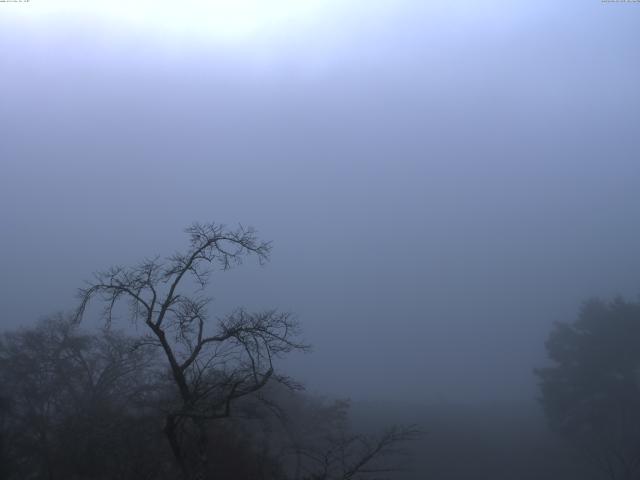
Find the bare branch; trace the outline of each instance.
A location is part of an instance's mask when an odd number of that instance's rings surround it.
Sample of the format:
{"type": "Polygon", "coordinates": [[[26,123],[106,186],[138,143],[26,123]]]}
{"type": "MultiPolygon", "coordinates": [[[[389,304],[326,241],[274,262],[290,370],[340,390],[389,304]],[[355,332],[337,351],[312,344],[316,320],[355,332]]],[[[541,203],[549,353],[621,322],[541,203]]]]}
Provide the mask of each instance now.
{"type": "MultiPolygon", "coordinates": [[[[234,230],[218,224],[195,224],[186,229],[190,244],[184,252],[176,253],[162,261],[157,256],[130,268],[115,267],[95,275],[95,281],[79,291],[80,302],[75,317],[80,322],[90,301],[96,297],[104,303],[103,317],[106,325],[110,325],[122,300],[128,307],[131,321],[142,320],[148,332],[135,347],[140,348],[147,345],[162,349],[174,383],[180,395],[180,402],[167,413],[165,432],[175,454],[180,454],[179,437],[187,419],[200,427],[201,422],[229,416],[234,401],[257,392],[274,379],[293,388],[298,386],[289,379],[274,374],[274,360],[294,350],[309,351],[309,346],[299,340],[300,324],[289,314],[269,310],[252,314],[240,308],[228,316],[211,321],[208,310],[211,299],[200,294],[208,285],[212,273],[216,270],[224,271],[241,264],[246,256],[255,256],[261,265],[268,260],[271,247],[269,242],[260,241],[255,230],[240,226],[234,230]]],[[[185,458],[177,458],[180,465],[185,458]]]]}

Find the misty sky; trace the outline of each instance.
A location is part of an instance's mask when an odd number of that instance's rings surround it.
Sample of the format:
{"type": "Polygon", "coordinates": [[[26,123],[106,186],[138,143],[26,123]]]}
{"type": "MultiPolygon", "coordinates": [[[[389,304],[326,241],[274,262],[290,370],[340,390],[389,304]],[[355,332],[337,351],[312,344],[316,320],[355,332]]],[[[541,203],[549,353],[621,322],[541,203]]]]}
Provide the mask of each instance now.
{"type": "Polygon", "coordinates": [[[264,268],[250,266],[215,277],[213,292],[220,315],[238,305],[256,308],[278,307],[296,312],[315,351],[286,365],[314,391],[365,398],[456,401],[530,399],[536,394],[532,368],[544,363],[543,343],[553,321],[572,319],[581,300],[593,295],[637,297],[640,287],[640,4],[579,0],[430,2],[426,0],[273,2],[244,1],[240,10],[218,1],[204,11],[198,2],[158,2],[154,10],[145,2],[130,12],[124,2],[32,2],[0,5],[0,322],[7,327],[29,324],[47,314],[73,308],[75,291],[93,272],[115,264],[129,264],[155,254],[169,254],[187,245],[181,229],[196,220],[252,225],[275,244],[271,263],[264,268]]]}

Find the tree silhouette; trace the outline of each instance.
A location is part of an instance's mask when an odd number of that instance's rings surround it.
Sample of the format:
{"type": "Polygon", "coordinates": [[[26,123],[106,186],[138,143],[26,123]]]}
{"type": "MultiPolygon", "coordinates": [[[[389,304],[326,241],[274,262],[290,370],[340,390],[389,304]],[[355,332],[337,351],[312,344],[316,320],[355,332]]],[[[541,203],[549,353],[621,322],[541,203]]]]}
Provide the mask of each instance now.
{"type": "Polygon", "coordinates": [[[545,344],[552,366],[536,370],[542,395],[541,401],[550,426],[585,451],[604,471],[613,480],[638,478],[640,470],[640,304],[617,299],[609,304],[595,299],[584,304],[576,321],[570,324],[557,323],[545,344]]]}
{"type": "Polygon", "coordinates": [[[242,263],[247,256],[254,256],[261,264],[268,259],[271,244],[259,240],[254,230],[241,227],[231,230],[220,224],[193,224],[187,230],[189,245],[185,252],[175,254],[163,260],[156,256],[132,267],[115,267],[95,275],[95,280],[80,291],[80,304],[75,318],[81,319],[90,300],[96,296],[104,302],[103,318],[108,325],[112,322],[116,306],[121,302],[126,302],[132,320],[143,324],[147,332],[141,343],[157,346],[162,352],[179,400],[166,411],[164,431],[174,456],[186,479],[202,479],[207,469],[210,434],[207,427],[209,421],[228,417],[236,400],[258,391],[274,380],[292,387],[296,385],[289,378],[275,373],[273,360],[295,350],[307,350],[308,346],[299,340],[299,324],[290,314],[271,310],[255,313],[239,309],[222,318],[212,319],[206,311],[211,299],[204,294],[214,270],[224,271],[242,263]]]}

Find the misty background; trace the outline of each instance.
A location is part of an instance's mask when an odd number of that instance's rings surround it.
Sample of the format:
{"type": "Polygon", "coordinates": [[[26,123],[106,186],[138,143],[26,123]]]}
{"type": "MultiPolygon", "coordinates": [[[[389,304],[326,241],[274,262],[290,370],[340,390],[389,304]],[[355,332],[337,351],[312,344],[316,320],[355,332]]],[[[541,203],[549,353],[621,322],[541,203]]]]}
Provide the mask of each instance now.
{"type": "Polygon", "coordinates": [[[637,297],[640,283],[640,164],[639,160],[640,8],[637,4],[592,1],[468,2],[336,2],[306,18],[293,17],[243,35],[214,36],[201,30],[149,28],[82,11],[45,9],[34,0],[26,4],[0,4],[0,307],[3,329],[32,324],[40,317],[76,306],[75,292],[94,271],[176,251],[185,245],[182,229],[195,220],[251,225],[275,245],[271,261],[264,269],[251,265],[215,276],[213,293],[220,316],[239,305],[249,308],[275,307],[295,312],[314,351],[288,360],[283,367],[312,390],[362,401],[534,404],[537,393],[532,368],[545,364],[544,341],[554,321],[571,321],[581,301],[592,295],[637,297]]]}

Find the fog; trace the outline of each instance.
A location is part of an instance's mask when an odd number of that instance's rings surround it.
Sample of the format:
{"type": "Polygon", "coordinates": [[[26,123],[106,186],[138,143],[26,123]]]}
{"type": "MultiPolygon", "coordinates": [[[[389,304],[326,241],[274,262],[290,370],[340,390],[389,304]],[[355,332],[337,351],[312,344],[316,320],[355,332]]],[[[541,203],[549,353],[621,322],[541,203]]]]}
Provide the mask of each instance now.
{"type": "Polygon", "coordinates": [[[53,312],[72,310],[77,304],[76,291],[95,271],[177,251],[187,244],[182,230],[194,221],[254,226],[262,239],[273,241],[271,261],[262,268],[248,260],[242,268],[213,275],[214,315],[227,313],[240,305],[253,309],[276,308],[295,313],[314,352],[290,356],[281,367],[315,392],[367,402],[420,405],[445,404],[536,404],[538,393],[533,369],[547,364],[544,343],[555,321],[573,321],[582,301],[592,296],[636,298],[640,281],[640,176],[638,118],[640,107],[640,7],[633,3],[602,3],[598,1],[445,3],[408,0],[393,2],[317,2],[312,13],[293,10],[285,20],[270,19],[267,27],[227,29],[224,36],[202,21],[196,29],[137,17],[135,23],[92,8],[42,6],[35,1],[0,5],[0,265],[2,327],[26,326],[53,312]]]}

